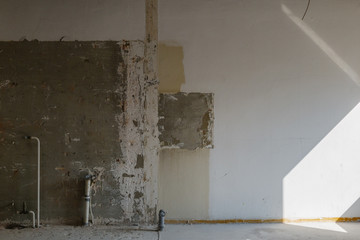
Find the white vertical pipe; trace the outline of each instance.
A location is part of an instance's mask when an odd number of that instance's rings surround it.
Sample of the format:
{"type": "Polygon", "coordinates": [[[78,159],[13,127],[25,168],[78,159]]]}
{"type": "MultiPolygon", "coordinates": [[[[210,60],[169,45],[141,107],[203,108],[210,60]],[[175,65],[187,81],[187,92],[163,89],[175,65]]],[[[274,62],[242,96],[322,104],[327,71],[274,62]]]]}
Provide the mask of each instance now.
{"type": "Polygon", "coordinates": [[[84,196],[85,204],[83,220],[83,224],[86,226],[90,225],[89,224],[89,214],[90,202],[90,198],[91,180],[91,176],[89,175],[88,174],[85,178],[85,198],[84,196]]]}
{"type": "Polygon", "coordinates": [[[37,140],[38,146],[38,173],[37,190],[37,226],[39,229],[40,225],[40,139],[32,136],[31,139],[33,139],[37,140]]]}
{"type": "Polygon", "coordinates": [[[33,211],[29,211],[29,214],[33,215],[32,216],[32,227],[35,228],[35,213],[33,211]]]}

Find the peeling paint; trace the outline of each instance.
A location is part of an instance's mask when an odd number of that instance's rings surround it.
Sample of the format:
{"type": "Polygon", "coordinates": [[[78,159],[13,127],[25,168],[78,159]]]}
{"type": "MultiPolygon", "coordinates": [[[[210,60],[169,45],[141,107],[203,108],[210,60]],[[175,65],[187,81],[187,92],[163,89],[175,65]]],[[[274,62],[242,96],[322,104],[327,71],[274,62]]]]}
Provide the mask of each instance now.
{"type": "Polygon", "coordinates": [[[65,145],[69,145],[71,142],[70,133],[65,133],[64,137],[64,141],[65,145]]]}
{"type": "Polygon", "coordinates": [[[142,154],[138,154],[137,157],[137,161],[135,167],[136,168],[143,168],[144,166],[144,158],[142,154]]]}
{"type": "Polygon", "coordinates": [[[10,80],[3,80],[5,81],[1,81],[0,84],[0,89],[4,88],[8,85],[10,84],[10,80]]]}
{"type": "Polygon", "coordinates": [[[125,86],[118,86],[119,91],[124,90],[124,101],[118,106],[124,111],[115,118],[118,124],[119,137],[124,161],[114,161],[111,167],[114,178],[121,180],[119,186],[122,193],[126,193],[121,203],[121,207],[124,211],[124,220],[139,222],[152,222],[156,219],[156,214],[154,210],[157,203],[154,190],[156,189],[156,174],[154,170],[158,158],[157,119],[157,112],[153,110],[157,108],[157,87],[158,81],[146,73],[145,64],[149,62],[144,54],[144,44],[139,41],[134,41],[130,42],[124,41],[121,44],[122,53],[126,64],[126,68],[122,65],[118,67],[118,71],[119,75],[126,75],[129,80],[125,86]],[[152,181],[146,181],[146,174],[152,181]],[[135,200],[136,195],[136,204],[132,204],[135,200]],[[139,193],[142,193],[141,197],[139,193]]]}
{"type": "Polygon", "coordinates": [[[64,171],[66,169],[63,167],[56,167],[55,170],[58,171],[64,171]]]}

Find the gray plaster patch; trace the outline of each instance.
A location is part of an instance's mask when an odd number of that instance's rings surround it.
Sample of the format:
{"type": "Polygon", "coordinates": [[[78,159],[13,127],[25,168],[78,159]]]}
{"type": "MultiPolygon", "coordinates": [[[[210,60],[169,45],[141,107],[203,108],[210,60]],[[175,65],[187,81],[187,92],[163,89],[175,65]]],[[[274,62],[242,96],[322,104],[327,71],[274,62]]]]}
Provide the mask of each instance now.
{"type": "Polygon", "coordinates": [[[189,150],[200,148],[213,148],[213,124],[214,120],[213,107],[214,109],[213,100],[213,93],[177,93],[175,94],[160,94],[159,101],[159,130],[160,134],[159,138],[162,147],[171,148],[191,149],[189,150]]]}

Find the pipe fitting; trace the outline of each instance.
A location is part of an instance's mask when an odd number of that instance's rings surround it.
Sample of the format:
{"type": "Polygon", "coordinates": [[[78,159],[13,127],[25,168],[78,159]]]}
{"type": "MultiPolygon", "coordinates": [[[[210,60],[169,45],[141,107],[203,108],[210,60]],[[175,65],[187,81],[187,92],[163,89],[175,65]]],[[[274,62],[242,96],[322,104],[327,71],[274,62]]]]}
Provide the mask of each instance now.
{"type": "Polygon", "coordinates": [[[35,213],[36,212],[32,211],[27,212],[32,215],[32,228],[35,228],[35,213]]]}
{"type": "Polygon", "coordinates": [[[34,225],[36,224],[35,217],[35,212],[33,211],[29,211],[28,212],[27,207],[25,200],[23,203],[23,207],[22,211],[18,212],[20,214],[31,214],[32,216],[32,226],[33,228],[37,227],[34,225]]]}
{"type": "Polygon", "coordinates": [[[166,214],[164,210],[160,210],[159,213],[159,221],[158,225],[159,231],[163,231],[163,230],[165,226],[165,216],[166,214]]]}

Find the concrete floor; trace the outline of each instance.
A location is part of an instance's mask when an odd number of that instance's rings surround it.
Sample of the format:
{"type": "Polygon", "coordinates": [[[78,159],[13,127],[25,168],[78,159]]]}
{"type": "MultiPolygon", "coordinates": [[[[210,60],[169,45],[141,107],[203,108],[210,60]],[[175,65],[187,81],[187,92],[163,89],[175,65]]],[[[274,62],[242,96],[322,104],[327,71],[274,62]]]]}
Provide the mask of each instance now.
{"type": "MultiPolygon", "coordinates": [[[[282,224],[221,224],[207,225],[203,224],[193,225],[167,225],[164,231],[160,233],[160,240],[225,240],[257,240],[261,239],[290,240],[305,240],[309,239],[313,240],[346,239],[360,239],[360,223],[307,223],[305,224],[292,225],[282,224]]],[[[151,231],[138,231],[122,230],[118,227],[110,226],[94,226],[85,228],[81,227],[61,226],[47,226],[40,229],[25,228],[20,230],[16,229],[11,230],[2,228],[0,230],[0,239],[15,240],[21,239],[54,240],[76,240],[95,240],[106,239],[131,240],[135,239],[144,240],[158,240],[159,236],[157,232],[151,231]]]]}
{"type": "Polygon", "coordinates": [[[216,240],[261,240],[265,239],[284,240],[305,240],[309,239],[313,240],[346,239],[360,240],[360,223],[308,223],[304,224],[295,225],[281,224],[233,224],[197,225],[167,225],[165,231],[161,235],[162,240],[186,240],[190,239],[203,240],[216,240]]]}
{"type": "Polygon", "coordinates": [[[83,227],[61,226],[55,226],[51,225],[51,226],[42,227],[39,229],[26,228],[22,229],[10,229],[0,228],[0,240],[28,240],[32,239],[41,240],[109,240],[158,240],[158,232],[156,231],[123,230],[119,227],[113,226],[99,226],[83,227]]]}

